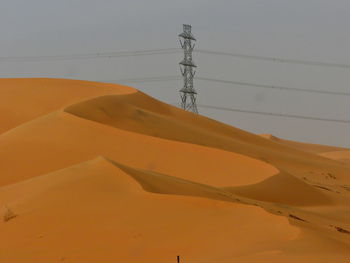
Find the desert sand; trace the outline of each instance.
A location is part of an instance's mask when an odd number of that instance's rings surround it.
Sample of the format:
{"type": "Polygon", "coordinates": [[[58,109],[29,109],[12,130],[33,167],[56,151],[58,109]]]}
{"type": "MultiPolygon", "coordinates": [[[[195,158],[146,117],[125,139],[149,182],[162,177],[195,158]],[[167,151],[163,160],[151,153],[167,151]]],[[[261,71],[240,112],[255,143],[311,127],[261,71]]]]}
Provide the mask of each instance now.
{"type": "Polygon", "coordinates": [[[0,262],[19,263],[76,262],[133,262],[156,263],[175,262],[179,254],[183,263],[280,262],[350,262],[350,149],[283,140],[272,135],[256,135],[199,115],[193,114],[156,100],[134,88],[113,84],[61,79],[0,79],[0,262]]]}

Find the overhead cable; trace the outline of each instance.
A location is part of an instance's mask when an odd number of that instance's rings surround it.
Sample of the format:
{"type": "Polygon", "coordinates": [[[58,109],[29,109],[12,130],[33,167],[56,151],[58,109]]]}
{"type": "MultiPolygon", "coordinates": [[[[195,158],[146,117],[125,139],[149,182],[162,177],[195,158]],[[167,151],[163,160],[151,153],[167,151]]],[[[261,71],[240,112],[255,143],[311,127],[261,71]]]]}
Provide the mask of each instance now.
{"type": "MultiPolygon", "coordinates": [[[[203,77],[197,77],[194,79],[198,80],[214,82],[218,83],[235,85],[252,87],[257,88],[273,89],[280,90],[299,92],[315,93],[329,95],[350,96],[350,92],[330,91],[322,90],[318,90],[299,88],[289,87],[274,85],[261,84],[238,81],[230,80],[225,80],[203,77]]],[[[103,82],[129,83],[134,83],[153,82],[170,81],[179,80],[182,78],[179,76],[165,76],[161,77],[157,77],[135,78],[126,79],[112,80],[106,80],[103,82]]]]}
{"type": "Polygon", "coordinates": [[[21,62],[30,61],[28,62],[35,61],[46,61],[69,60],[80,60],[85,59],[108,58],[122,57],[137,56],[155,55],[162,54],[172,54],[177,52],[180,50],[177,48],[167,48],[165,49],[138,50],[131,51],[111,52],[89,53],[83,54],[59,55],[47,56],[14,56],[0,57],[0,62],[4,61],[7,62],[21,62]]]}
{"type": "Polygon", "coordinates": [[[289,118],[302,119],[320,121],[333,122],[350,124],[350,120],[344,120],[325,118],[315,117],[298,115],[286,114],[275,113],[267,112],[256,111],[239,109],[235,108],[231,108],[216,106],[200,104],[199,103],[198,107],[212,109],[216,110],[225,111],[235,112],[253,114],[271,116],[282,117],[289,118]]]}
{"type": "Polygon", "coordinates": [[[350,69],[350,64],[346,64],[327,62],[317,61],[311,60],[293,59],[289,58],[273,57],[267,56],[253,55],[241,53],[235,53],[227,52],[215,51],[211,50],[197,49],[196,52],[199,53],[207,54],[224,56],[231,57],[235,57],[244,59],[248,59],[265,61],[282,63],[297,64],[311,66],[317,66],[328,67],[337,68],[350,69]]]}
{"type": "Polygon", "coordinates": [[[314,93],[324,94],[329,95],[333,95],[350,96],[349,92],[328,91],[322,90],[317,90],[307,89],[301,88],[289,87],[274,85],[270,85],[253,83],[237,81],[216,79],[203,77],[198,77],[195,79],[201,80],[214,82],[219,83],[228,84],[232,84],[236,85],[253,87],[258,88],[273,89],[291,91],[303,92],[314,93]]]}

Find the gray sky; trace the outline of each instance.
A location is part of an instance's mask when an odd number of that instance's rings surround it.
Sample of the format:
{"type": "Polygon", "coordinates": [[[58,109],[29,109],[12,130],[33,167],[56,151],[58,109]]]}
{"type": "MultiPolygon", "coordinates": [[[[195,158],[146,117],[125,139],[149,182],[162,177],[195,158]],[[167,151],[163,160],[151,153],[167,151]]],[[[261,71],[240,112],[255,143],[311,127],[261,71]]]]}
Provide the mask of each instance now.
{"type": "MultiPolygon", "coordinates": [[[[182,23],[190,23],[193,27],[193,33],[197,38],[197,48],[267,56],[350,64],[350,1],[346,0],[192,0],[129,0],[125,1],[91,0],[0,0],[1,5],[0,12],[0,57],[13,56],[33,56],[77,54],[179,47],[177,36],[182,30],[182,23]]],[[[198,103],[232,108],[337,119],[350,120],[350,96],[338,96],[263,89],[209,82],[198,80],[194,84],[199,93],[198,103]]],[[[212,78],[309,89],[350,92],[350,69],[331,68],[249,60],[229,57],[195,54],[194,59],[198,66],[198,76],[212,78]]],[[[93,80],[109,80],[180,75],[178,64],[182,56],[178,54],[72,61],[6,62],[0,60],[0,77],[21,77],[25,76],[40,77],[62,77],[93,80]]],[[[350,124],[284,118],[204,109],[199,109],[202,114],[256,133],[271,133],[282,138],[325,144],[350,147],[350,124]]],[[[179,102],[178,91],[182,85],[180,81],[129,84],[167,103],[179,102]]]]}

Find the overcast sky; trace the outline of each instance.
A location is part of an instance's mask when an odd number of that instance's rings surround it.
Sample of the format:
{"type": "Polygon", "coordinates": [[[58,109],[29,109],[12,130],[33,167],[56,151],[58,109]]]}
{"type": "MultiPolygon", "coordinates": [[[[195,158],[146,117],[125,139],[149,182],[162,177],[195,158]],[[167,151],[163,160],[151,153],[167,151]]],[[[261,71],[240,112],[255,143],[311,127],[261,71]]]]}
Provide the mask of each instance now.
{"type": "MultiPolygon", "coordinates": [[[[181,32],[183,23],[190,23],[193,27],[192,31],[197,38],[197,47],[201,49],[267,56],[350,64],[350,0],[186,0],[129,0],[125,1],[109,0],[0,0],[0,57],[80,54],[101,52],[138,50],[179,47],[177,35],[181,32]]],[[[195,53],[194,59],[198,67],[198,76],[219,79],[307,89],[350,92],[350,69],[322,67],[259,61],[195,53]]],[[[239,109],[336,119],[350,120],[350,97],[264,89],[195,80],[199,103],[239,109]]],[[[0,77],[19,77],[28,76],[61,77],[92,80],[115,80],[129,78],[172,76],[180,75],[178,63],[181,59],[181,53],[164,55],[71,61],[8,62],[0,60],[0,77]]],[[[283,138],[325,144],[350,147],[350,124],[285,118],[205,109],[201,108],[199,113],[256,133],[270,133],[283,138]]],[[[182,85],[181,80],[162,82],[129,84],[167,103],[179,102],[179,90],[182,85]]]]}

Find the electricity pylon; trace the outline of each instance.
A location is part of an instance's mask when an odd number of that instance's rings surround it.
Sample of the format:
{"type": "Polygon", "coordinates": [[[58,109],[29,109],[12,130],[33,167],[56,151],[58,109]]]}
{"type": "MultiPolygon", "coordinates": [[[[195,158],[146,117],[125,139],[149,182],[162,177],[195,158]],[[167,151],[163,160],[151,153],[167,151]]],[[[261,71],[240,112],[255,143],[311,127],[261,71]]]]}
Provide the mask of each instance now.
{"type": "Polygon", "coordinates": [[[180,68],[184,81],[184,87],[180,90],[181,96],[181,106],[184,110],[191,111],[195,113],[198,113],[196,102],[196,97],[197,93],[194,88],[193,83],[195,72],[194,68],[196,68],[196,66],[192,60],[192,52],[194,48],[195,44],[192,44],[192,41],[197,41],[194,37],[191,32],[191,25],[183,24],[183,33],[179,34],[181,47],[184,51],[184,59],[180,63],[180,68]]]}

